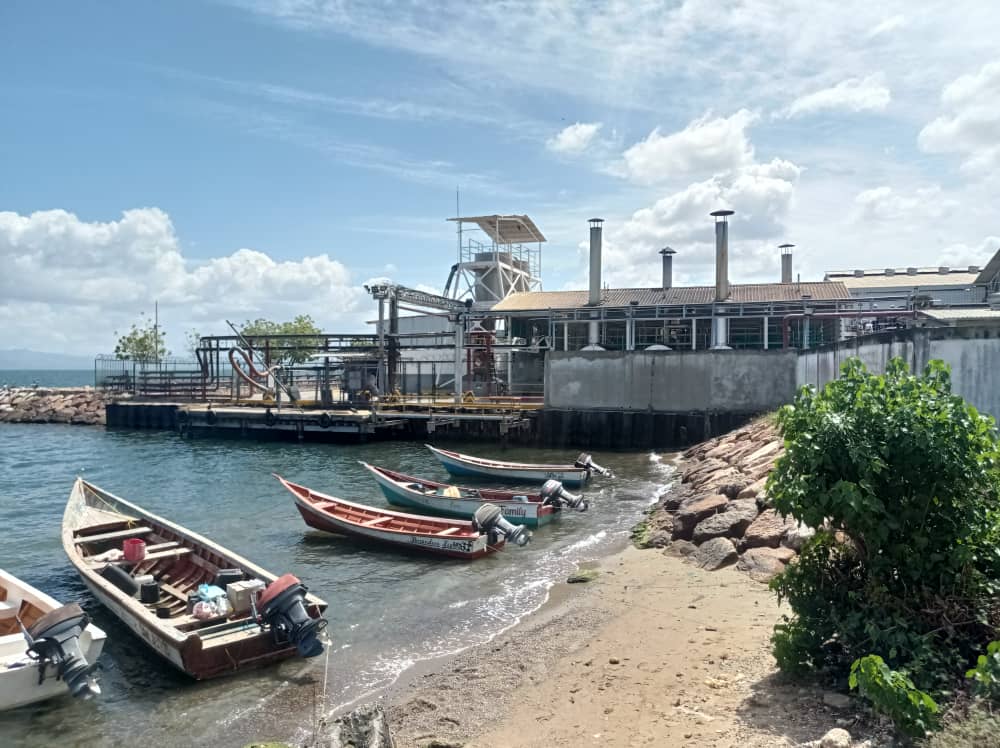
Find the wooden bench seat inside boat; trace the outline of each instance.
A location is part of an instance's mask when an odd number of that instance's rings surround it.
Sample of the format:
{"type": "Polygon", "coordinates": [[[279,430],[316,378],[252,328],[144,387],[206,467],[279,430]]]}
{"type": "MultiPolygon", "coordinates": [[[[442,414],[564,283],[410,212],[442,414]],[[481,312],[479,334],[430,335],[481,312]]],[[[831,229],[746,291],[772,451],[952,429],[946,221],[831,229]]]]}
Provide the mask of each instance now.
{"type": "Polygon", "coordinates": [[[388,521],[392,517],[385,516],[383,517],[378,517],[362,522],[366,526],[374,526],[388,521]]]}
{"type": "Polygon", "coordinates": [[[127,528],[122,530],[102,533],[91,535],[77,535],[75,539],[75,543],[89,543],[131,538],[149,534],[153,532],[152,528],[145,526],[127,528]]]}
{"type": "Polygon", "coordinates": [[[452,534],[458,532],[460,528],[452,526],[454,527],[449,527],[434,534],[441,536],[452,534]]]}

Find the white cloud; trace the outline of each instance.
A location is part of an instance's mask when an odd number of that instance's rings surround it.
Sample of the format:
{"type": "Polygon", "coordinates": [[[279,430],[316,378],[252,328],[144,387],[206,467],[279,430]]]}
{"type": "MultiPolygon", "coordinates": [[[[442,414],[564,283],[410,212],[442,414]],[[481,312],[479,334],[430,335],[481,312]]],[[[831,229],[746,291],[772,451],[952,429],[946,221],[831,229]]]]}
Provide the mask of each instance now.
{"type": "Polygon", "coordinates": [[[788,161],[776,159],[768,163],[748,165],[729,174],[693,183],[681,190],[663,197],[648,207],[636,211],[618,227],[611,221],[606,228],[604,280],[613,286],[655,286],[660,280],[658,250],[667,244],[678,250],[674,265],[678,280],[690,283],[711,283],[714,264],[714,231],[709,213],[722,207],[738,211],[731,218],[731,277],[736,283],[770,278],[777,265],[777,253],[774,247],[783,237],[785,224],[792,205],[795,184],[800,174],[799,168],[788,161]]]}
{"type": "Polygon", "coordinates": [[[911,191],[903,191],[885,185],[865,190],[855,196],[856,213],[854,217],[858,222],[917,220],[930,218],[939,219],[960,207],[958,201],[946,195],[939,185],[918,188],[911,191]]]}
{"type": "Polygon", "coordinates": [[[896,14],[885,19],[872,28],[868,35],[869,38],[873,38],[883,34],[889,33],[906,25],[906,17],[901,14],[896,14]]]}
{"type": "Polygon", "coordinates": [[[553,152],[563,154],[579,154],[586,150],[591,144],[600,131],[603,125],[599,122],[593,123],[577,123],[568,126],[546,141],[546,147],[553,152]]]}
{"type": "Polygon", "coordinates": [[[976,73],[961,76],[945,87],[941,96],[942,108],[946,111],[926,125],[918,135],[918,144],[927,153],[954,153],[964,157],[963,170],[976,173],[986,172],[1000,166],[1000,107],[996,104],[1000,98],[1000,59],[981,67],[976,73]]]}
{"type": "Polygon", "coordinates": [[[643,140],[636,143],[624,152],[622,164],[617,165],[617,172],[635,182],[647,185],[688,177],[728,172],[753,162],[754,152],[746,132],[748,127],[759,118],[755,113],[742,109],[728,117],[716,117],[708,113],[688,124],[683,130],[665,135],[657,127],[643,140]]]}
{"type": "Polygon", "coordinates": [[[114,347],[113,331],[124,329],[143,312],[151,314],[154,300],[159,302],[161,319],[171,336],[172,348],[180,350],[183,331],[194,326],[205,332],[225,332],[224,320],[258,317],[286,318],[310,312],[322,327],[350,317],[359,309],[364,292],[352,284],[348,269],[324,253],[294,261],[277,261],[260,251],[245,249],[197,263],[185,257],[168,214],[156,208],[126,210],[118,221],[87,222],[64,210],[39,211],[28,215],[0,211],[0,253],[5,269],[0,282],[0,347],[60,348],[82,353],[108,351],[114,347]]]}
{"type": "Polygon", "coordinates": [[[975,265],[982,269],[1000,249],[1000,237],[994,235],[986,237],[977,245],[969,245],[962,243],[951,244],[943,249],[939,255],[937,265],[955,268],[966,267],[975,265]]]}
{"type": "Polygon", "coordinates": [[[776,116],[791,118],[804,116],[820,112],[837,111],[859,112],[864,111],[883,111],[891,101],[891,93],[884,80],[884,75],[880,73],[861,78],[850,78],[842,81],[831,87],[810,93],[799,97],[776,116]]]}

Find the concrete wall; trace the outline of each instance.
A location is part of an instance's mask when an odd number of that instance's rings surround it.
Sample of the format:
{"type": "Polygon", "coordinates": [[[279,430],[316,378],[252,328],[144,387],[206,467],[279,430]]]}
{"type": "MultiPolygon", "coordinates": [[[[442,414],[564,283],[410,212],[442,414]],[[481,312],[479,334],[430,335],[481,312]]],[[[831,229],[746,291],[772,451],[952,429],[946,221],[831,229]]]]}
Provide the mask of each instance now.
{"type": "Polygon", "coordinates": [[[940,359],[951,366],[953,391],[962,396],[979,410],[1000,419],[1000,328],[992,326],[958,328],[923,328],[873,335],[856,342],[845,342],[802,353],[798,359],[796,370],[796,384],[821,387],[838,376],[841,363],[851,356],[859,356],[871,372],[883,373],[890,358],[902,356],[913,371],[921,371],[931,359],[940,359]]]}
{"type": "Polygon", "coordinates": [[[546,360],[545,383],[546,407],[559,409],[649,411],[683,413],[725,411],[751,413],[771,410],[791,400],[795,390],[797,353],[793,351],[748,351],[648,352],[642,351],[584,352],[550,352],[546,360]]]}

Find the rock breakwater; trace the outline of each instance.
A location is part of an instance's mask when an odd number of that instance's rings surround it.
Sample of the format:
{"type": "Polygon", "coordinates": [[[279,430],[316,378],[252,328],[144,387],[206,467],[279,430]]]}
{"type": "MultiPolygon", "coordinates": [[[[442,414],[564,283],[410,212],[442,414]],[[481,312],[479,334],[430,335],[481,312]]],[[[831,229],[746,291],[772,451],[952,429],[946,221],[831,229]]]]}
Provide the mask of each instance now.
{"type": "Polygon", "coordinates": [[[109,399],[106,394],[91,387],[82,388],[8,388],[0,390],[0,423],[60,423],[86,425],[105,425],[105,407],[109,399]]]}
{"type": "Polygon", "coordinates": [[[758,581],[765,582],[784,569],[813,531],[788,518],[783,518],[771,507],[765,488],[767,477],[784,449],[772,417],[764,417],[740,429],[690,448],[680,458],[681,484],[663,496],[650,511],[644,523],[633,536],[641,547],[666,548],[683,556],[705,569],[714,570],[733,564],[758,581]]]}

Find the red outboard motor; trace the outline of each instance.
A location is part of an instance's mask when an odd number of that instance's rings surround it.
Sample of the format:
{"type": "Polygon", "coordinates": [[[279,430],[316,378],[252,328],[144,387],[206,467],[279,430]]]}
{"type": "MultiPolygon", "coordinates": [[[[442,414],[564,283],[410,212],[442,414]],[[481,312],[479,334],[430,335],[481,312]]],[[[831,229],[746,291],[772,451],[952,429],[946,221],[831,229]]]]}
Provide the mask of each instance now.
{"type": "Polygon", "coordinates": [[[297,647],[299,655],[303,657],[311,657],[319,655],[323,650],[323,645],[317,637],[327,624],[326,619],[310,617],[306,609],[306,588],[295,575],[285,574],[273,582],[264,590],[256,607],[260,612],[260,619],[270,626],[275,643],[292,643],[297,647]]]}
{"type": "Polygon", "coordinates": [[[589,508],[589,504],[586,499],[579,495],[574,495],[567,491],[559,481],[552,479],[548,479],[543,485],[540,492],[544,504],[559,507],[566,506],[581,512],[585,511],[589,508]]]}
{"type": "Polygon", "coordinates": [[[574,463],[575,467],[586,469],[590,473],[595,473],[610,478],[614,478],[614,473],[610,470],[602,467],[593,462],[591,455],[582,452],[574,463]]]}
{"type": "Polygon", "coordinates": [[[490,543],[494,544],[499,537],[504,537],[509,541],[519,546],[524,546],[531,540],[531,532],[525,526],[515,526],[502,516],[502,510],[494,504],[483,504],[476,510],[472,524],[482,532],[490,533],[490,543]]]}
{"type": "Polygon", "coordinates": [[[76,697],[89,698],[102,692],[91,675],[97,664],[89,664],[80,649],[79,638],[89,623],[89,618],[79,605],[73,603],[57,608],[38,619],[24,634],[28,642],[27,655],[39,663],[39,684],[44,681],[46,667],[51,665],[56,668],[59,677],[65,681],[71,694],[76,697]]]}

